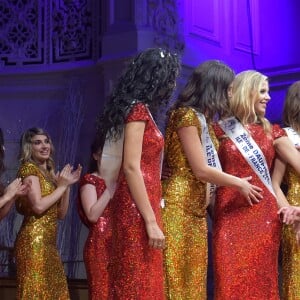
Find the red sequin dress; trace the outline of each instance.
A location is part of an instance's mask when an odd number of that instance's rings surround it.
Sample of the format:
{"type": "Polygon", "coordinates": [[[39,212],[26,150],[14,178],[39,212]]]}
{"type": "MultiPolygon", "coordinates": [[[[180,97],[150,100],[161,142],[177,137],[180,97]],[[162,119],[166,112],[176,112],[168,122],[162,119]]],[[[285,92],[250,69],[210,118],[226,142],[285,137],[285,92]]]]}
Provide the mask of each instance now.
{"type": "MultiPolygon", "coordinates": [[[[111,248],[111,232],[110,213],[109,206],[106,207],[102,215],[101,215],[96,223],[90,223],[84,213],[81,203],[80,196],[78,206],[79,214],[84,224],[88,226],[89,232],[87,239],[84,246],[83,257],[85,265],[87,276],[89,291],[89,299],[93,300],[106,299],[108,298],[109,281],[108,280],[108,271],[109,255],[111,248]]],[[[104,180],[93,174],[85,174],[80,181],[80,187],[89,184],[95,186],[98,200],[101,195],[102,195],[106,188],[104,180]]]]}
{"type": "MultiPolygon", "coordinates": [[[[277,213],[278,207],[275,198],[264,185],[230,139],[224,133],[220,127],[216,124],[215,131],[220,143],[218,152],[223,171],[241,178],[252,176],[251,183],[263,188],[263,200],[251,207],[243,196],[235,189],[228,187],[218,187],[217,196],[215,207],[215,220],[213,232],[213,250],[215,281],[215,299],[229,300],[238,299],[247,299],[266,300],[279,299],[278,286],[278,254],[281,226],[277,213]]],[[[259,124],[252,124],[247,128],[253,138],[264,154],[269,168],[271,170],[275,155],[273,140],[286,134],[278,125],[273,125],[271,134],[268,138],[259,124]]]]}
{"type": "MultiPolygon", "coordinates": [[[[163,280],[163,268],[162,251],[148,246],[148,238],[144,221],[130,193],[125,176],[121,168],[116,191],[111,201],[113,224],[113,244],[112,248],[113,252],[112,279],[113,278],[111,291],[112,295],[112,299],[124,300],[137,299],[142,300],[146,299],[157,300],[164,299],[163,280]]],[[[148,110],[144,104],[140,103],[134,105],[127,118],[126,123],[134,121],[145,121],[146,123],[142,147],[141,164],[141,168],[148,196],[160,227],[161,227],[161,215],[160,211],[161,191],[160,172],[161,158],[164,142],[163,137],[153,120],[148,110]]]]}

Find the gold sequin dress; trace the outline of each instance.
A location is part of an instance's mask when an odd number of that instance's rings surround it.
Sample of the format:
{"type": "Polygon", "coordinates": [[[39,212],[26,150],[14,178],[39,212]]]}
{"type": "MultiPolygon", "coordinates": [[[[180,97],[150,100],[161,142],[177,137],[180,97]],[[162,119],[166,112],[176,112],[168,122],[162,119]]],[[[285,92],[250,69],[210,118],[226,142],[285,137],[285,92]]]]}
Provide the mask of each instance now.
{"type": "MultiPolygon", "coordinates": [[[[55,204],[40,216],[37,215],[31,210],[28,199],[24,197],[17,200],[17,208],[24,216],[23,222],[15,242],[15,251],[17,271],[17,299],[32,300],[64,300],[69,298],[67,283],[62,263],[56,247],[57,227],[57,204],[55,204]]],[[[31,163],[25,163],[19,170],[18,176],[23,179],[31,175],[39,177],[42,197],[49,195],[54,191],[55,187],[51,181],[44,176],[37,166],[31,163]]]]}
{"type": "MultiPolygon", "coordinates": [[[[181,127],[195,126],[198,130],[199,136],[201,136],[201,125],[194,111],[190,108],[179,108],[171,113],[166,131],[165,148],[165,159],[171,170],[172,175],[168,179],[163,181],[163,196],[164,200],[163,217],[164,230],[166,237],[166,248],[164,252],[165,278],[166,299],[185,299],[201,300],[206,299],[207,269],[207,233],[206,210],[206,202],[205,198],[206,190],[206,185],[195,178],[192,172],[182,148],[177,132],[181,127]]],[[[210,130],[213,135],[214,139],[214,132],[210,130]]]]}
{"type": "MultiPolygon", "coordinates": [[[[295,237],[295,233],[291,226],[284,225],[282,235],[282,300],[300,300],[300,249],[296,241],[295,237]]],[[[296,206],[300,206],[300,177],[292,167],[288,165],[285,175],[285,181],[288,187],[287,199],[290,204],[296,206]]]]}

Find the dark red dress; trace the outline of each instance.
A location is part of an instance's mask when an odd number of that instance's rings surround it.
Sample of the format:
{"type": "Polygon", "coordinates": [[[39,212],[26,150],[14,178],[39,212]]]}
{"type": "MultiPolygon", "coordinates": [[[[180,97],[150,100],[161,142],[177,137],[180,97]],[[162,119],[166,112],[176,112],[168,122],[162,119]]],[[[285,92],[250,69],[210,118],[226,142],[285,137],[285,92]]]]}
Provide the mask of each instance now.
{"type": "MultiPolygon", "coordinates": [[[[111,202],[113,225],[113,256],[111,298],[121,300],[137,299],[141,300],[146,299],[157,300],[164,299],[163,280],[163,264],[161,251],[148,247],[148,238],[145,227],[144,221],[132,197],[123,172],[121,167],[117,189],[111,202]]],[[[125,122],[140,121],[145,121],[146,123],[142,148],[141,163],[141,168],[147,192],[158,223],[161,227],[161,215],[160,211],[161,191],[160,175],[161,155],[163,148],[163,137],[153,120],[147,108],[141,102],[134,105],[125,122]]]]}
{"type": "MultiPolygon", "coordinates": [[[[263,188],[263,199],[257,204],[251,207],[243,196],[235,189],[228,187],[218,187],[217,196],[215,207],[215,219],[213,233],[213,253],[215,277],[215,299],[229,300],[240,299],[249,299],[264,300],[279,299],[278,288],[278,254],[281,226],[277,213],[278,208],[276,199],[264,185],[233,143],[228,137],[224,137],[224,131],[216,124],[215,131],[220,142],[219,155],[223,171],[241,178],[252,176],[251,183],[263,188]]],[[[275,155],[273,140],[284,135],[284,131],[277,125],[273,125],[271,136],[267,137],[260,125],[254,123],[247,128],[265,156],[269,169],[271,169],[275,155]]]]}
{"type": "MultiPolygon", "coordinates": [[[[109,278],[108,274],[109,254],[111,250],[111,228],[109,207],[107,206],[102,214],[96,223],[89,222],[84,213],[79,196],[79,213],[82,220],[89,229],[89,233],[84,248],[83,255],[87,276],[89,291],[89,299],[96,300],[108,298],[108,291],[109,287],[108,278],[109,278]]],[[[92,174],[85,174],[80,181],[80,188],[86,184],[91,184],[95,186],[98,199],[102,195],[106,188],[104,180],[92,174]]]]}

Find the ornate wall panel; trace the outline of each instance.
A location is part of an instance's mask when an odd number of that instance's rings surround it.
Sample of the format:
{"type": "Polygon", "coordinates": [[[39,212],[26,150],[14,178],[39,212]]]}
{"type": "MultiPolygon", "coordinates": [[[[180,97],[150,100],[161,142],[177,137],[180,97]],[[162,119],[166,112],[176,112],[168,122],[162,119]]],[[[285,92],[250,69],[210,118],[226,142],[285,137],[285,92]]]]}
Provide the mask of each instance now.
{"type": "Polygon", "coordinates": [[[192,0],[186,2],[187,8],[187,12],[186,25],[188,34],[199,38],[207,40],[216,44],[216,45],[220,45],[220,22],[221,18],[220,11],[220,1],[218,0],[206,1],[192,0]]]}
{"type": "Polygon", "coordinates": [[[12,70],[17,67],[38,67],[42,68],[46,65],[57,65],[62,63],[86,60],[89,61],[98,59],[100,55],[99,49],[101,25],[100,13],[100,1],[86,0],[46,0],[42,1],[38,0],[0,0],[0,69],[12,70]]]}
{"type": "Polygon", "coordinates": [[[259,40],[260,36],[259,13],[259,4],[258,0],[233,0],[233,16],[234,44],[234,48],[237,50],[255,54],[259,54],[259,40]]]}

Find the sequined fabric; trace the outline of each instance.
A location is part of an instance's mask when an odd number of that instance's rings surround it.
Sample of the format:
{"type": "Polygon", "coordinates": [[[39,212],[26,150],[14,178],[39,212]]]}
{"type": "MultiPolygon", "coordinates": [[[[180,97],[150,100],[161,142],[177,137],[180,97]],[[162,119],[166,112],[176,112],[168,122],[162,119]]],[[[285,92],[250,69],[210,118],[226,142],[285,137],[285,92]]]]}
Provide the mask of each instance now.
{"type": "MultiPolygon", "coordinates": [[[[215,130],[220,142],[219,155],[223,170],[230,174],[240,177],[252,176],[251,183],[263,188],[263,200],[251,207],[243,196],[235,189],[228,187],[218,187],[215,208],[215,221],[213,233],[213,253],[215,277],[215,300],[247,299],[266,300],[279,299],[278,284],[278,251],[280,240],[281,225],[277,213],[278,207],[275,198],[262,183],[236,147],[228,137],[224,137],[224,131],[216,124],[215,130]]],[[[273,165],[275,153],[272,140],[285,135],[284,131],[277,125],[272,126],[272,133],[268,138],[259,124],[254,124],[247,127],[249,132],[264,154],[269,168],[273,165]]]]}
{"type": "MultiPolygon", "coordinates": [[[[26,300],[31,299],[41,300],[58,299],[62,300],[69,299],[69,295],[66,278],[64,272],[63,266],[56,247],[57,225],[57,204],[52,205],[46,212],[39,216],[33,213],[30,207],[29,200],[24,197],[19,199],[17,205],[24,214],[23,222],[15,242],[15,252],[17,271],[17,299],[22,299],[26,300]]],[[[29,175],[38,176],[40,184],[42,197],[49,195],[54,191],[55,187],[41,172],[36,165],[30,163],[26,163],[20,167],[18,175],[23,179],[29,175]]]]}
{"type": "MultiPolygon", "coordinates": [[[[109,278],[108,273],[109,258],[111,247],[111,227],[109,206],[106,207],[102,215],[101,215],[96,223],[90,223],[85,216],[79,197],[79,213],[85,223],[89,228],[89,233],[84,246],[83,256],[86,270],[89,289],[89,299],[91,300],[108,299],[109,278]]],[[[80,187],[89,184],[95,186],[98,200],[105,190],[106,186],[104,180],[92,174],[85,174],[80,181],[80,187]]]]}
{"type": "Polygon", "coordinates": [[[163,222],[166,238],[166,248],[164,252],[165,280],[165,290],[167,299],[197,299],[201,300],[206,299],[207,254],[207,234],[206,211],[206,184],[199,181],[193,174],[183,150],[177,132],[181,127],[196,126],[200,137],[201,135],[201,125],[194,111],[190,108],[179,108],[171,113],[166,132],[165,159],[170,169],[172,175],[168,179],[163,181],[163,196],[165,203],[163,210],[163,222]]]}
{"type": "MultiPolygon", "coordinates": [[[[300,299],[300,250],[299,246],[296,241],[295,237],[295,233],[291,226],[284,225],[283,229],[282,240],[282,300],[296,300],[300,299]]],[[[285,181],[288,187],[287,199],[291,205],[300,206],[300,176],[296,172],[291,166],[287,166],[285,177],[285,181]]]]}
{"type": "MultiPolygon", "coordinates": [[[[164,299],[163,286],[163,272],[162,251],[148,247],[148,239],[145,227],[144,221],[138,210],[130,193],[123,171],[121,168],[117,189],[111,202],[113,225],[113,261],[111,273],[113,279],[111,291],[111,298],[121,300],[140,299],[159,300],[164,299]]],[[[147,192],[158,223],[161,225],[160,206],[161,195],[160,168],[161,153],[163,148],[163,137],[151,117],[147,109],[142,103],[138,103],[133,107],[125,122],[140,121],[146,121],[142,150],[141,161],[141,168],[147,192]]]]}

